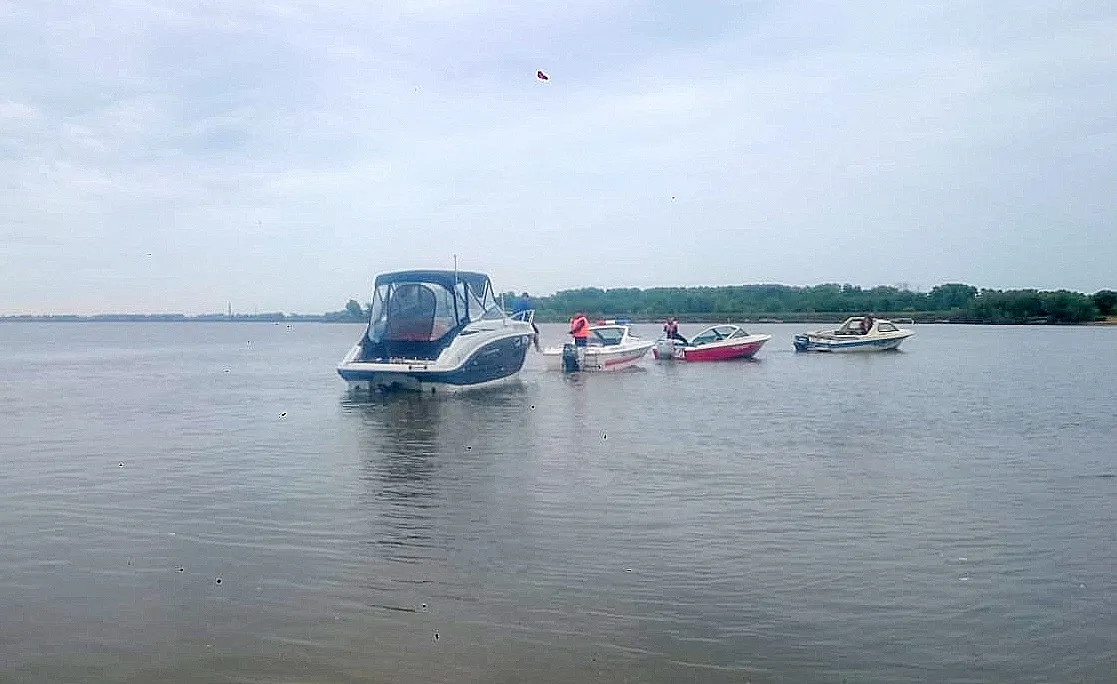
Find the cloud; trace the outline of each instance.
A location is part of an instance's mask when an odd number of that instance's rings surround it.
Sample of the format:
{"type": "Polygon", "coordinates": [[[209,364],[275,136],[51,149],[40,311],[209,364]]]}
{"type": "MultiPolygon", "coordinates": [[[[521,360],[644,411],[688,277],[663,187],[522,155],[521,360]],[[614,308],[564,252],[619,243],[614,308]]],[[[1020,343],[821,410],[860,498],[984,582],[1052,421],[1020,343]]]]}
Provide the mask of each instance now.
{"type": "Polygon", "coordinates": [[[319,311],[364,294],[376,271],[449,264],[456,253],[464,265],[491,272],[498,288],[544,292],[564,287],[760,282],[936,283],[959,280],[992,287],[1112,288],[1112,269],[1101,256],[1114,251],[1117,107],[1116,11],[1107,3],[953,4],[949,8],[868,3],[648,3],[631,1],[515,4],[488,2],[272,2],[249,5],[165,0],[70,6],[30,1],[8,6],[0,37],[9,47],[0,62],[0,269],[10,276],[0,292],[0,312],[218,310],[230,299],[264,310],[319,311]]]}

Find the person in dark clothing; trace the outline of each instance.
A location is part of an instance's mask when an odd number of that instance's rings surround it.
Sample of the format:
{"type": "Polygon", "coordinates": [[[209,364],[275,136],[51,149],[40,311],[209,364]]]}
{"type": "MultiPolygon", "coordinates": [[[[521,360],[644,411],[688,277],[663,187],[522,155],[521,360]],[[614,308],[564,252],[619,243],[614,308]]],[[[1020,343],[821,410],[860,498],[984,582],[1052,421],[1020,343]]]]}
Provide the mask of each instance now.
{"type": "MultiPolygon", "coordinates": [[[[533,309],[533,303],[528,293],[523,292],[513,306],[513,316],[529,311],[533,309]]],[[[539,339],[540,332],[534,321],[533,315],[530,321],[534,331],[533,340],[533,345],[536,351],[542,352],[539,339]]]]}
{"type": "Polygon", "coordinates": [[[679,341],[682,345],[686,346],[690,343],[679,333],[677,319],[673,317],[669,317],[666,321],[663,328],[666,338],[679,341]]]}

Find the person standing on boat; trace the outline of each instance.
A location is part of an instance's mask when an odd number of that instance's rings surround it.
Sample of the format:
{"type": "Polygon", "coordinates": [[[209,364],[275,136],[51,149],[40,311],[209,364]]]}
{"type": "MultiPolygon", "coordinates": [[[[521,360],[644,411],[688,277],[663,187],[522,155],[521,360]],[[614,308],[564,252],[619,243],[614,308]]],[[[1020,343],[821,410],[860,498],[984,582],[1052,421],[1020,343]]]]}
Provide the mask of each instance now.
{"type": "Polygon", "coordinates": [[[513,306],[513,315],[520,314],[531,309],[532,309],[532,303],[529,294],[524,291],[516,300],[513,306]]]}
{"type": "Polygon", "coordinates": [[[573,338],[578,354],[579,367],[584,366],[585,353],[588,342],[590,323],[583,312],[577,312],[571,320],[570,327],[570,334],[573,338]]]}
{"type": "MultiPolygon", "coordinates": [[[[531,298],[527,292],[523,292],[514,305],[513,310],[513,315],[522,314],[533,309],[531,298]]],[[[534,331],[533,344],[535,349],[540,352],[542,351],[539,340],[540,331],[534,321],[533,315],[530,321],[534,331]]]]}

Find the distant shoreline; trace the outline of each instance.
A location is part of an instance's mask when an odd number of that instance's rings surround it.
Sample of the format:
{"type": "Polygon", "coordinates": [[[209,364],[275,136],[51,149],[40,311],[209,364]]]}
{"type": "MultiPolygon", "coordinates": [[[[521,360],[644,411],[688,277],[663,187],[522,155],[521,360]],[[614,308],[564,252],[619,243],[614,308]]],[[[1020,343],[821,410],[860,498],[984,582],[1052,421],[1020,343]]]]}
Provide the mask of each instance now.
{"type": "MultiPolygon", "coordinates": [[[[367,318],[340,317],[336,315],[269,314],[249,315],[208,315],[190,316],[183,314],[116,314],[76,315],[0,316],[0,323],[232,323],[271,323],[278,325],[283,323],[366,324],[367,318]]],[[[853,314],[833,312],[829,313],[791,313],[778,317],[758,315],[680,315],[676,318],[683,324],[704,325],[727,323],[754,325],[789,324],[816,324],[839,323],[853,314]]],[[[1029,326],[1064,325],[1117,326],[1117,317],[1078,324],[1052,323],[1041,319],[1008,323],[997,323],[959,318],[941,318],[941,312],[874,313],[878,317],[896,321],[902,324],[983,325],[1022,325],[1029,326]]],[[[632,316],[616,316],[634,324],[657,324],[662,322],[662,317],[632,316]]],[[[567,319],[541,315],[536,322],[547,324],[565,324],[567,319]]]]}

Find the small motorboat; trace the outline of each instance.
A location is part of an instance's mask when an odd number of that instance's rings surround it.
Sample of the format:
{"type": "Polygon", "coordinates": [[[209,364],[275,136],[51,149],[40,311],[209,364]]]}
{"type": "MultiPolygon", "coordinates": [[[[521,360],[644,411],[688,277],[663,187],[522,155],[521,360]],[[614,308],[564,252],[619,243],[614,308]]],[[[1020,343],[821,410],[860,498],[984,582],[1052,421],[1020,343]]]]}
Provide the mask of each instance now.
{"type": "Polygon", "coordinates": [[[375,282],[369,323],[364,333],[338,366],[338,372],[352,390],[369,391],[408,390],[433,393],[491,386],[511,379],[520,371],[535,334],[532,311],[521,312],[514,318],[507,315],[497,301],[489,277],[483,273],[445,270],[411,270],[378,275],[375,282]]]}
{"type": "Polygon", "coordinates": [[[750,334],[737,325],[725,324],[707,327],[684,344],[681,340],[664,338],[657,341],[653,353],[657,360],[710,361],[752,358],[772,336],[765,334],[750,334]]]}
{"type": "Polygon", "coordinates": [[[884,351],[897,349],[903,341],[914,334],[913,330],[899,328],[889,320],[879,319],[866,315],[847,318],[841,326],[834,330],[823,330],[795,335],[793,342],[796,351],[848,352],[884,351]]]}
{"type": "Polygon", "coordinates": [[[571,342],[559,347],[550,347],[542,351],[546,367],[550,370],[562,370],[567,372],[582,371],[614,371],[626,368],[636,363],[654,346],[654,342],[645,340],[631,334],[629,325],[596,325],[590,327],[584,354],[580,355],[578,350],[571,342]]]}

